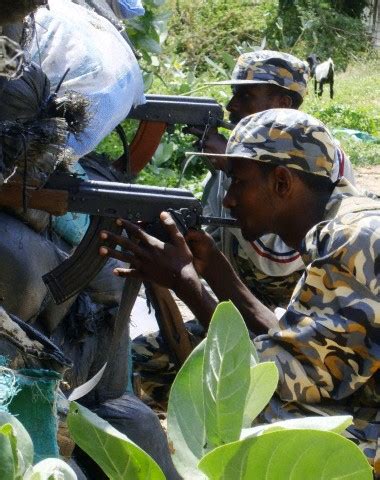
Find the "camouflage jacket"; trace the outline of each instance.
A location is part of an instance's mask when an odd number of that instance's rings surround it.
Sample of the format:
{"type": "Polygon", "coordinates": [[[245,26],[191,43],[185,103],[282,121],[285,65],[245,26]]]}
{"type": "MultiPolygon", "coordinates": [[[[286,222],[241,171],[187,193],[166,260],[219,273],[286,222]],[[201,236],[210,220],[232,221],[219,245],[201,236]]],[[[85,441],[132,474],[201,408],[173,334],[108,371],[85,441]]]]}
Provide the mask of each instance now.
{"type": "Polygon", "coordinates": [[[356,441],[375,465],[375,469],[380,475],[380,451],[379,447],[380,421],[379,409],[380,405],[380,200],[361,195],[343,178],[334,190],[326,209],[325,218],[308,232],[304,240],[301,253],[307,269],[298,283],[285,313],[279,322],[279,326],[254,340],[262,360],[275,360],[280,373],[280,380],[278,390],[279,401],[275,399],[263,414],[266,421],[300,415],[327,414],[351,414],[354,418],[354,425],[349,428],[348,436],[356,441]]]}

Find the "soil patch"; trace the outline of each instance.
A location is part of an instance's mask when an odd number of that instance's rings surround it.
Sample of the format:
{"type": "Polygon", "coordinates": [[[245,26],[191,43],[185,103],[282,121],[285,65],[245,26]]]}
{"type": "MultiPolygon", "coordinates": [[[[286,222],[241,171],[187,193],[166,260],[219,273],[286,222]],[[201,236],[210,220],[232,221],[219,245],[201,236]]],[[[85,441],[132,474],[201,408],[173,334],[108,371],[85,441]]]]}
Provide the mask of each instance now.
{"type": "Polygon", "coordinates": [[[355,176],[358,188],[362,190],[367,190],[372,192],[380,196],[380,165],[372,165],[374,166],[358,167],[354,167],[355,176]]]}

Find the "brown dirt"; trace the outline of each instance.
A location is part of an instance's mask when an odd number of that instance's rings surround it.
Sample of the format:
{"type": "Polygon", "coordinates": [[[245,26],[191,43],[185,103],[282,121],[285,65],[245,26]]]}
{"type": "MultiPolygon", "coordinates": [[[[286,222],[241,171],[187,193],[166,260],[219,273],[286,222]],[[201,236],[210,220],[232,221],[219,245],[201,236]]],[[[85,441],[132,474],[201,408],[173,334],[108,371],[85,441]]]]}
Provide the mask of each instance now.
{"type": "Polygon", "coordinates": [[[375,166],[361,167],[356,167],[354,168],[357,185],[361,190],[367,190],[372,192],[380,196],[380,165],[373,165],[375,166]]]}

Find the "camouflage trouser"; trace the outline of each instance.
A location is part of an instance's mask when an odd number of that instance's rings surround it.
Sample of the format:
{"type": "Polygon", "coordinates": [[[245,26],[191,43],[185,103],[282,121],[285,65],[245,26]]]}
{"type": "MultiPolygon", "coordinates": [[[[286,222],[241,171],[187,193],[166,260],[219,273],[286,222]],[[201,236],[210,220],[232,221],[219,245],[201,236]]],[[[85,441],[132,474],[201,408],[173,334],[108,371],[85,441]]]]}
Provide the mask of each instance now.
{"type": "MultiPolygon", "coordinates": [[[[172,355],[169,351],[159,331],[136,337],[132,342],[133,370],[139,377],[142,400],[153,408],[158,409],[166,410],[170,389],[178,370],[178,368],[172,355]]],[[[192,320],[184,323],[193,347],[195,347],[204,337],[204,330],[196,321],[192,320]]]]}

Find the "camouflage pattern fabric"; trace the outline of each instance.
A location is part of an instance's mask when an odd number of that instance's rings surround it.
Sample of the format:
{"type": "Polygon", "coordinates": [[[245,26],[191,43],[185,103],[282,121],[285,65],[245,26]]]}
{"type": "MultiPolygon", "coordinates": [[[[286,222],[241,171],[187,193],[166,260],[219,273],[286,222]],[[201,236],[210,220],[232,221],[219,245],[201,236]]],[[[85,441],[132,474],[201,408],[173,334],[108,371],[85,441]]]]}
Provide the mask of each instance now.
{"type": "Polygon", "coordinates": [[[303,272],[299,270],[285,276],[270,276],[260,271],[245,254],[239,246],[237,239],[233,237],[232,242],[232,247],[236,252],[233,258],[229,257],[233,266],[235,271],[238,272],[240,278],[248,288],[264,305],[273,310],[278,307],[286,308],[289,302],[295,288],[303,272]]]}
{"type": "MultiPolygon", "coordinates": [[[[170,389],[173,382],[178,371],[177,367],[159,331],[155,331],[146,335],[141,335],[135,338],[132,342],[133,371],[139,375],[141,384],[141,397],[144,402],[156,410],[166,411],[170,389]]],[[[193,348],[204,338],[204,329],[195,321],[185,322],[185,326],[189,335],[193,348]]]]}
{"type": "Polygon", "coordinates": [[[262,360],[275,360],[280,373],[280,380],[277,393],[283,403],[278,407],[272,402],[263,415],[266,421],[274,421],[292,415],[304,415],[304,410],[321,412],[325,414],[350,414],[354,416],[354,425],[349,430],[348,436],[357,442],[375,467],[376,473],[380,475],[379,422],[380,386],[380,201],[361,195],[343,178],[334,190],[326,209],[325,219],[310,230],[305,238],[301,253],[307,267],[294,292],[287,310],[276,328],[256,338],[255,342],[262,360]]]}
{"type": "Polygon", "coordinates": [[[280,108],[263,111],[247,117],[240,121],[232,133],[227,145],[226,152],[226,157],[242,157],[265,163],[284,165],[290,168],[330,178],[337,154],[337,145],[333,138],[322,122],[307,114],[291,109],[280,108]]]}
{"type": "Polygon", "coordinates": [[[307,90],[307,83],[309,76],[309,67],[307,63],[292,55],[286,53],[267,50],[263,50],[243,54],[239,57],[232,74],[232,79],[218,82],[211,82],[211,84],[239,85],[242,84],[272,84],[297,93],[303,98],[306,94],[307,90]]]}

